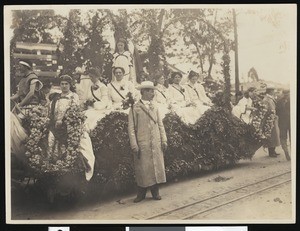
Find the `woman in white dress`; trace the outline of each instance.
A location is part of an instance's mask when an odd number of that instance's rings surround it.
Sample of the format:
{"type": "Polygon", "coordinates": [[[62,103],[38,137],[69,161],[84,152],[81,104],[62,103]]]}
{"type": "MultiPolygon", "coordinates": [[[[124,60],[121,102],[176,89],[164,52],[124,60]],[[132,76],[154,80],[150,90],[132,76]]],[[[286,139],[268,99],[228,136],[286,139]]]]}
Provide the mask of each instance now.
{"type": "Polygon", "coordinates": [[[88,75],[90,79],[91,83],[90,88],[86,89],[87,93],[87,100],[92,102],[85,112],[86,117],[87,115],[86,123],[88,130],[89,131],[93,130],[96,126],[98,121],[102,119],[104,116],[110,112],[111,104],[111,103],[108,97],[108,90],[106,85],[101,82],[100,83],[99,77],[100,79],[100,71],[96,69],[92,68],[88,70],[88,75]]]}
{"type": "Polygon", "coordinates": [[[234,106],[232,110],[232,114],[244,121],[244,122],[248,124],[251,123],[252,119],[252,118],[251,114],[253,110],[257,110],[255,109],[257,108],[253,107],[253,103],[252,99],[255,95],[256,93],[256,89],[255,87],[251,87],[244,93],[244,97],[234,106]]]}
{"type": "MultiPolygon", "coordinates": [[[[117,79],[108,84],[107,89],[108,87],[108,98],[111,103],[112,107],[112,110],[123,110],[123,103],[128,97],[129,93],[132,95],[133,99],[138,100],[139,98],[138,92],[136,91],[133,83],[125,79],[124,78],[125,70],[121,67],[116,67],[112,70],[116,78],[117,79]]],[[[129,112],[129,111],[128,107],[124,112],[129,112]]]]}
{"type": "Polygon", "coordinates": [[[186,90],[185,87],[180,84],[180,82],[182,78],[182,74],[179,72],[173,72],[171,75],[172,83],[169,88],[169,93],[171,109],[173,111],[180,117],[181,117],[182,121],[186,123],[187,124],[194,124],[197,120],[199,118],[197,110],[195,110],[195,104],[191,102],[189,95],[186,90]]]}
{"type": "MultiPolygon", "coordinates": [[[[133,82],[133,78],[132,74],[133,70],[133,58],[131,53],[128,49],[128,47],[127,43],[125,39],[120,38],[117,42],[116,45],[116,51],[113,55],[113,64],[112,66],[113,68],[118,67],[122,67],[124,70],[124,80],[133,82]]],[[[113,72],[113,78],[112,80],[114,81],[116,76],[115,76],[113,72]]]]}
{"type": "Polygon", "coordinates": [[[156,92],[155,90],[154,95],[155,93],[153,101],[156,103],[159,109],[161,114],[164,117],[169,111],[170,113],[170,104],[169,89],[164,85],[165,83],[165,77],[161,75],[160,76],[156,76],[155,80],[156,92]]]}
{"type": "MultiPolygon", "coordinates": [[[[51,102],[50,107],[50,130],[48,138],[48,149],[57,150],[61,150],[63,153],[64,146],[59,138],[61,135],[60,131],[61,131],[63,123],[63,118],[68,108],[73,105],[79,105],[79,98],[77,94],[73,92],[73,79],[68,75],[64,75],[60,77],[60,83],[61,93],[53,93],[50,97],[51,102]]],[[[95,159],[90,138],[87,132],[84,131],[80,139],[80,149],[82,154],[87,160],[88,164],[90,168],[86,169],[86,179],[90,180],[93,174],[94,165],[95,159]]]]}
{"type": "Polygon", "coordinates": [[[207,96],[205,92],[205,90],[201,83],[198,82],[200,78],[198,73],[191,71],[188,76],[188,81],[184,86],[188,94],[191,101],[196,107],[199,113],[199,117],[207,110],[212,106],[212,102],[211,101],[207,96]]]}

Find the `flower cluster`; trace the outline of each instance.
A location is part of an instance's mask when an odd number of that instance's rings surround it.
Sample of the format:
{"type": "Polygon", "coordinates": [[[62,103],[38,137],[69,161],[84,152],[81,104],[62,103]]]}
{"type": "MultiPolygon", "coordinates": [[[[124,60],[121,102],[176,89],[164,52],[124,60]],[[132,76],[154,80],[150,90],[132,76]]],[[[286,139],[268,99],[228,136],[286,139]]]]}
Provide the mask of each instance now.
{"type": "Polygon", "coordinates": [[[274,121],[276,116],[274,112],[270,112],[267,110],[267,106],[260,100],[256,101],[255,100],[254,106],[255,106],[257,110],[253,111],[252,114],[253,118],[251,124],[254,128],[254,131],[255,139],[259,141],[259,142],[263,142],[264,141],[271,136],[271,132],[273,128],[274,124],[274,121]]]}
{"type": "Polygon", "coordinates": [[[90,136],[92,141],[95,158],[97,163],[94,171],[94,176],[92,179],[102,190],[107,191],[112,190],[117,191],[132,186],[134,182],[133,157],[131,152],[128,134],[128,115],[122,112],[112,112],[99,121],[98,122],[94,130],[92,130],[90,136]],[[110,188],[114,186],[114,190],[110,188]]]}
{"type": "Polygon", "coordinates": [[[49,120],[47,116],[47,108],[46,108],[42,106],[38,106],[31,109],[26,118],[26,126],[30,132],[30,134],[27,139],[26,142],[26,150],[25,154],[28,158],[29,164],[32,168],[37,170],[38,169],[43,165],[43,160],[44,152],[43,147],[44,145],[47,141],[47,135],[49,127],[49,120]]]}
{"type": "Polygon", "coordinates": [[[94,107],[93,106],[96,101],[97,100],[91,99],[89,99],[85,101],[83,106],[84,110],[86,110],[90,107],[94,107]]]}
{"type": "Polygon", "coordinates": [[[129,93],[125,96],[127,97],[122,101],[122,106],[123,110],[125,110],[132,106],[134,104],[134,100],[131,92],[127,92],[129,93]]]}
{"type": "Polygon", "coordinates": [[[81,169],[75,167],[78,159],[80,138],[84,130],[84,126],[83,126],[85,118],[84,114],[80,111],[79,106],[72,104],[67,110],[63,119],[62,130],[66,130],[55,139],[67,140],[58,153],[56,149],[49,149],[48,143],[49,125],[49,121],[46,110],[42,107],[37,107],[33,109],[29,115],[28,119],[30,122],[30,134],[26,143],[27,152],[25,153],[28,158],[30,167],[34,169],[36,173],[42,175],[45,173],[60,175],[72,171],[81,171],[81,169]],[[66,137],[59,137],[61,136],[65,136],[66,133],[66,137]]]}

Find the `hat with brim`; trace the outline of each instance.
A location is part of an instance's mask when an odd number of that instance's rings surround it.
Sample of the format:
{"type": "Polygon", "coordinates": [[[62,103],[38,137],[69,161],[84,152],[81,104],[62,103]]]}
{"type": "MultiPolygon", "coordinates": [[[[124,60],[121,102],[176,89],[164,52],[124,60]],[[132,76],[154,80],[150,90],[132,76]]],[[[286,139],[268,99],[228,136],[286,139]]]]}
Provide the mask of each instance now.
{"type": "Polygon", "coordinates": [[[31,68],[31,66],[28,62],[22,61],[20,61],[19,64],[27,67],[27,68],[31,68]]]}
{"type": "Polygon", "coordinates": [[[154,89],[155,91],[156,87],[155,88],[154,83],[150,81],[142,81],[144,82],[140,82],[142,83],[136,87],[137,90],[146,89],[154,89]]]}
{"type": "Polygon", "coordinates": [[[61,77],[60,75],[60,79],[59,77],[60,82],[65,81],[69,83],[70,84],[74,83],[73,82],[73,80],[71,76],[67,75],[62,75],[61,77]]]}

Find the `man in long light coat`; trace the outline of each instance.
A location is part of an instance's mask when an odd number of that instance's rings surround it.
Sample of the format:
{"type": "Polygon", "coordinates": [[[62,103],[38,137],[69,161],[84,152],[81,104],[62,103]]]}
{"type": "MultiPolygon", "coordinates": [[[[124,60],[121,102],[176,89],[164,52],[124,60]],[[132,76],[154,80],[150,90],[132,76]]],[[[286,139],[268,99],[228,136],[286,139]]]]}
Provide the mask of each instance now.
{"type": "Polygon", "coordinates": [[[159,194],[159,188],[158,184],[166,182],[166,178],[164,162],[163,152],[167,147],[167,139],[161,117],[158,108],[152,102],[155,88],[152,82],[148,81],[144,81],[136,88],[141,91],[142,98],[131,109],[129,115],[129,122],[128,129],[131,148],[134,154],[134,164],[136,181],[138,188],[137,196],[134,201],[136,203],[145,199],[147,188],[150,188],[154,200],[159,200],[162,198],[159,194]]]}
{"type": "MultiPolygon", "coordinates": [[[[277,114],[273,123],[273,127],[271,131],[271,136],[268,138],[267,143],[269,155],[271,157],[277,157],[278,154],[275,152],[276,147],[280,145],[279,129],[278,122],[278,117],[277,114]]],[[[276,101],[274,97],[275,93],[275,88],[272,86],[268,86],[266,90],[266,95],[263,100],[263,101],[267,106],[268,111],[276,114],[276,101]]]]}

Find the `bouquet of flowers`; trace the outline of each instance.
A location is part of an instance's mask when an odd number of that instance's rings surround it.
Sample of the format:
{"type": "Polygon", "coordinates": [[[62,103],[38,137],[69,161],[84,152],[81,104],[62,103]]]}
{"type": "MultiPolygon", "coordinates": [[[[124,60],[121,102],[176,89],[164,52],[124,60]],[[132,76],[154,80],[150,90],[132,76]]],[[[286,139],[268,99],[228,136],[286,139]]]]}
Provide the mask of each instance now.
{"type": "Polygon", "coordinates": [[[132,106],[134,104],[134,100],[131,92],[127,92],[129,93],[125,96],[127,97],[122,101],[122,106],[123,110],[125,110],[132,106]]]}
{"type": "Polygon", "coordinates": [[[83,105],[84,110],[87,110],[89,107],[93,107],[95,102],[97,101],[94,99],[89,99],[85,101],[83,105]]]}

